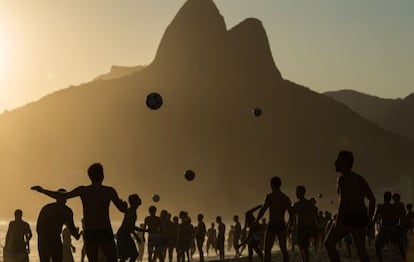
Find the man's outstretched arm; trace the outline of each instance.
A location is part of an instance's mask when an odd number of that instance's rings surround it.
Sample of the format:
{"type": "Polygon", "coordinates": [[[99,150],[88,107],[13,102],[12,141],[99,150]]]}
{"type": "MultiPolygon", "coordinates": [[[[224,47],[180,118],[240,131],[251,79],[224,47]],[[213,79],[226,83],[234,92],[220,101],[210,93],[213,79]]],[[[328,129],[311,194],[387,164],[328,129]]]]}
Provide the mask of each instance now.
{"type": "Polygon", "coordinates": [[[45,189],[40,186],[34,186],[30,189],[41,193],[42,193],[52,198],[57,199],[62,199],[60,198],[66,199],[75,197],[80,195],[80,192],[82,187],[75,188],[74,190],[67,192],[61,192],[53,191],[45,189]]]}

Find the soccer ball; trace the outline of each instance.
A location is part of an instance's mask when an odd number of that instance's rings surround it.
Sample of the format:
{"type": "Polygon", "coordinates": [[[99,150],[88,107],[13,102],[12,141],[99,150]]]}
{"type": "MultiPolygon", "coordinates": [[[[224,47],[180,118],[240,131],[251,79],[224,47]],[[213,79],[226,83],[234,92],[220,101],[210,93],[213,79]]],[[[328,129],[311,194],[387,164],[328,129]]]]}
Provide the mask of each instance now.
{"type": "Polygon", "coordinates": [[[160,196],[158,194],[154,194],[152,197],[152,200],[155,202],[159,202],[160,200],[160,196]]]}
{"type": "Polygon", "coordinates": [[[322,194],[318,194],[318,198],[322,198],[324,196],[322,194]]]}
{"type": "Polygon", "coordinates": [[[193,170],[187,170],[184,175],[186,180],[188,181],[192,181],[195,177],[195,174],[193,170]]]}
{"type": "Polygon", "coordinates": [[[160,94],[153,92],[155,93],[149,93],[151,94],[147,95],[146,102],[147,107],[148,107],[152,110],[156,110],[160,108],[162,106],[163,102],[163,100],[160,94]]]}
{"type": "Polygon", "coordinates": [[[257,117],[261,116],[262,112],[263,111],[259,108],[255,108],[253,111],[254,116],[257,117]]]}

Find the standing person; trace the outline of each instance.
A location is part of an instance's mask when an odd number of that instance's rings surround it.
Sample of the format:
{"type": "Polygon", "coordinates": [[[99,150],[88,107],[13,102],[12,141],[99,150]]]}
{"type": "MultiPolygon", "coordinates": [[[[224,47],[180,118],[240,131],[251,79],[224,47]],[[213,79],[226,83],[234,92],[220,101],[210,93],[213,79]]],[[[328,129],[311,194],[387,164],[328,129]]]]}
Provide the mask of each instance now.
{"type": "Polygon", "coordinates": [[[216,247],[219,253],[219,260],[224,261],[225,259],[225,225],[222,221],[221,215],[216,217],[216,222],[218,225],[218,231],[216,247]]]}
{"type": "Polygon", "coordinates": [[[411,234],[413,230],[414,226],[414,212],[412,211],[413,205],[414,204],[407,204],[406,209],[407,207],[406,224],[406,228],[407,226],[406,232],[411,234]]]}
{"type": "Polygon", "coordinates": [[[29,242],[32,237],[32,233],[30,227],[28,223],[22,220],[22,210],[18,209],[14,212],[15,219],[9,223],[8,230],[6,236],[4,250],[4,258],[5,262],[29,262],[28,255],[30,252],[30,247],[29,242]]]}
{"type": "Polygon", "coordinates": [[[162,253],[161,246],[162,245],[161,240],[161,221],[160,217],[156,216],[156,212],[157,210],[155,206],[150,206],[148,210],[150,215],[145,218],[145,223],[144,221],[145,227],[143,228],[149,232],[148,241],[148,261],[151,262],[157,258],[161,258],[162,253]]]}
{"type": "Polygon", "coordinates": [[[192,243],[194,239],[193,233],[194,229],[192,225],[191,226],[191,221],[189,217],[187,212],[183,211],[181,211],[179,215],[180,219],[181,219],[181,223],[178,228],[177,250],[177,252],[178,262],[185,262],[186,257],[188,262],[190,261],[190,254],[189,254],[192,243]]]}
{"type": "Polygon", "coordinates": [[[62,251],[63,257],[62,261],[65,262],[74,262],[74,260],[72,252],[75,253],[76,251],[76,249],[74,245],[72,245],[71,232],[71,231],[67,225],[65,225],[62,231],[62,251]]]}
{"type": "MultiPolygon", "coordinates": [[[[178,231],[179,223],[179,219],[177,216],[173,216],[173,221],[170,221],[168,228],[169,232],[169,236],[168,253],[169,262],[172,262],[173,258],[174,249],[176,249],[177,245],[178,231]]],[[[169,216],[170,217],[171,217],[170,213],[169,216]]]]}
{"type": "Polygon", "coordinates": [[[391,204],[391,192],[384,192],[384,203],[378,206],[375,212],[374,221],[378,222],[380,226],[380,229],[376,239],[375,244],[376,255],[379,262],[383,262],[382,253],[382,249],[386,243],[391,242],[395,244],[399,247],[401,256],[405,258],[404,237],[400,233],[400,227],[399,225],[402,218],[401,212],[398,212],[398,206],[391,204]]]}
{"type": "Polygon", "coordinates": [[[263,206],[260,210],[258,215],[257,220],[260,220],[263,216],[267,209],[269,209],[269,222],[267,226],[266,235],[265,234],[264,262],[271,262],[271,253],[272,249],[276,236],[278,237],[281,253],[282,251],[283,261],[285,262],[289,262],[289,256],[286,245],[287,234],[287,230],[285,219],[285,215],[287,211],[289,214],[289,218],[290,220],[291,205],[291,201],[280,189],[282,181],[279,177],[273,177],[270,182],[272,191],[273,192],[267,195],[263,206]]]}
{"type": "Polygon", "coordinates": [[[309,262],[309,248],[312,231],[312,229],[317,219],[317,214],[313,204],[311,201],[305,198],[306,188],[300,185],[296,189],[296,194],[298,201],[293,205],[289,225],[295,224],[297,231],[298,244],[301,252],[302,261],[309,262]]]}
{"type": "Polygon", "coordinates": [[[234,224],[233,242],[233,246],[236,252],[235,256],[237,259],[240,255],[239,248],[239,244],[241,236],[242,230],[241,225],[239,221],[239,218],[236,214],[233,218],[234,224]]]}
{"type": "Polygon", "coordinates": [[[335,246],[346,234],[351,233],[354,241],[355,247],[361,261],[363,262],[370,261],[365,246],[365,238],[367,230],[367,226],[372,224],[375,207],[375,198],[366,180],[360,175],[352,171],[354,160],[352,152],[348,151],[340,151],[335,164],[335,170],[341,174],[338,179],[337,184],[337,191],[340,196],[338,214],[336,222],[329,232],[325,240],[325,244],[330,260],[334,262],[340,261],[340,257],[335,246]],[[364,201],[366,197],[369,203],[368,213],[364,201]]]}
{"type": "Polygon", "coordinates": [[[215,228],[215,223],[211,223],[211,227],[208,229],[207,234],[207,245],[206,250],[207,248],[207,256],[209,256],[209,251],[211,246],[215,251],[216,255],[217,255],[217,250],[216,246],[217,238],[217,231],[215,228]]]}
{"type": "Polygon", "coordinates": [[[203,214],[199,214],[197,220],[198,218],[198,223],[196,233],[195,239],[196,237],[197,247],[199,252],[200,262],[204,262],[204,258],[203,247],[205,239],[206,233],[206,227],[204,222],[203,221],[204,216],[203,214]]]}
{"type": "Polygon", "coordinates": [[[127,203],[121,200],[114,188],[103,185],[104,175],[103,166],[99,163],[93,163],[88,169],[88,175],[91,181],[91,184],[87,186],[80,186],[71,191],[65,193],[46,190],[39,186],[32,187],[32,189],[56,199],[62,198],[66,199],[76,197],[80,197],[82,202],[83,208],[84,226],[85,224],[84,237],[87,257],[89,262],[98,262],[98,250],[101,249],[108,262],[117,262],[116,247],[113,232],[109,215],[109,207],[111,202],[116,206],[119,211],[126,212],[127,208],[127,203]]]}
{"type": "Polygon", "coordinates": [[[227,251],[229,251],[233,248],[234,238],[234,225],[232,225],[231,224],[230,229],[228,233],[227,244],[227,251]]]}
{"type": "Polygon", "coordinates": [[[136,227],[135,225],[137,218],[137,209],[141,204],[141,200],[137,194],[131,194],[128,199],[130,206],[126,212],[125,212],[123,220],[121,225],[117,232],[117,250],[118,258],[123,262],[129,259],[130,262],[133,262],[137,260],[139,254],[134,241],[131,235],[135,236],[135,239],[139,239],[138,234],[137,236],[136,231],[144,232],[144,229],[136,227]]]}
{"type": "MultiPolygon", "coordinates": [[[[58,198],[55,202],[45,205],[41,210],[38,217],[36,229],[38,237],[38,247],[39,257],[41,262],[48,262],[51,260],[54,262],[61,262],[63,258],[63,247],[61,237],[61,232],[63,236],[62,226],[66,225],[64,233],[71,234],[78,240],[80,236],[78,230],[75,226],[73,219],[73,212],[66,204],[66,199],[62,198],[58,198]]],[[[59,189],[58,192],[67,192],[63,189],[59,189]]],[[[64,240],[67,240],[67,236],[64,236],[64,240]]]]}

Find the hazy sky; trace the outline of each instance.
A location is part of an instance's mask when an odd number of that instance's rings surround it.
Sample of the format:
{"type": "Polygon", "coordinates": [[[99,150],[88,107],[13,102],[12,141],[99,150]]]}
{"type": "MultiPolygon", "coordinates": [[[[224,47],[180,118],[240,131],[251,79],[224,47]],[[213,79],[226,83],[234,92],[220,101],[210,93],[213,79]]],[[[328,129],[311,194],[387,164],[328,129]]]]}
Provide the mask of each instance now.
{"type": "MultiPolygon", "coordinates": [[[[215,0],[229,28],[248,17],[255,17],[261,19],[267,31],[275,61],[283,76],[319,92],[350,88],[384,97],[403,97],[414,91],[412,78],[414,71],[414,0],[230,0],[215,0]]],[[[109,71],[110,65],[145,65],[152,61],[163,32],[185,0],[0,0],[0,111],[23,105],[56,90],[89,81],[98,75],[109,71]]]]}

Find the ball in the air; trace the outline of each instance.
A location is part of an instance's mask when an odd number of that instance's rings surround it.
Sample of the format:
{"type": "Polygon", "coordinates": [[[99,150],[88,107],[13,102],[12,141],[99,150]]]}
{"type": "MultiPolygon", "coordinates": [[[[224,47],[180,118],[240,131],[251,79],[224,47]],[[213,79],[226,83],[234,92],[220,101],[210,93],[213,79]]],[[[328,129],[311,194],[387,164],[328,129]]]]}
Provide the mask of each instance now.
{"type": "Polygon", "coordinates": [[[184,175],[186,180],[189,181],[190,181],[194,180],[195,176],[195,174],[193,170],[187,170],[184,175]]]}
{"type": "Polygon", "coordinates": [[[257,117],[258,117],[262,115],[262,110],[259,108],[255,108],[253,111],[254,116],[257,117]]]}
{"type": "Polygon", "coordinates": [[[160,94],[153,92],[155,93],[149,93],[151,94],[147,95],[146,102],[147,107],[151,109],[151,110],[155,110],[159,109],[162,105],[163,104],[163,100],[160,94]]]}
{"type": "Polygon", "coordinates": [[[152,200],[155,202],[159,202],[160,200],[160,196],[158,194],[154,194],[152,197],[152,200]]]}

